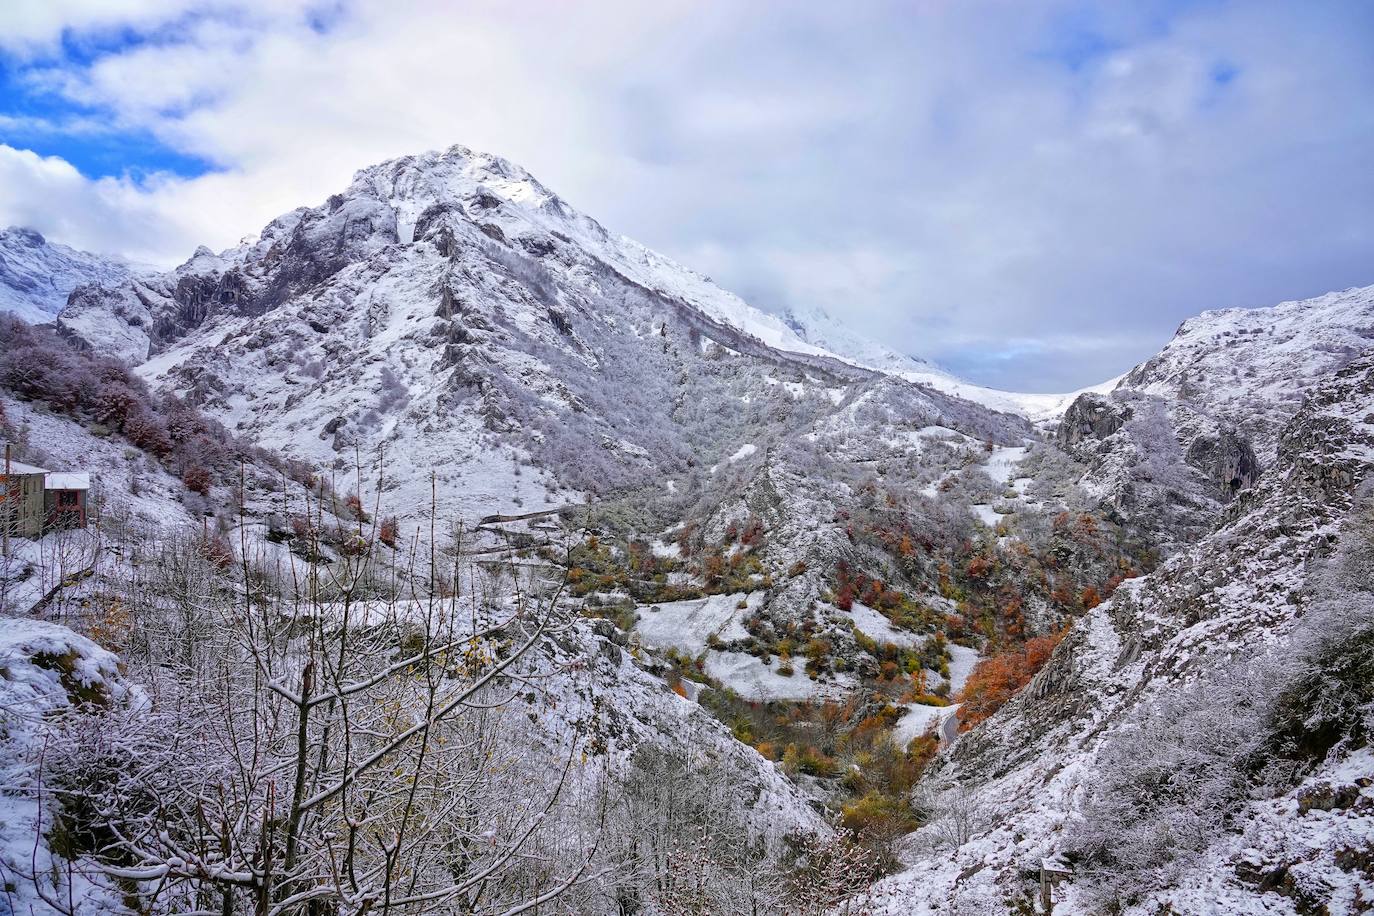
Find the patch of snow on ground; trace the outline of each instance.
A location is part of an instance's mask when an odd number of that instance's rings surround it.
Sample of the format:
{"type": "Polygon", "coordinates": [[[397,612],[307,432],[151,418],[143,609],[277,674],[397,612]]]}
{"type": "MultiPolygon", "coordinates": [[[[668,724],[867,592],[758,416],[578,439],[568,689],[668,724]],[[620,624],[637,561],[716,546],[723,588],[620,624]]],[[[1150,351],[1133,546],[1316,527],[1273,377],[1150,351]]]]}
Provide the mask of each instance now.
{"type": "Polygon", "coordinates": [[[974,504],[969,507],[983,524],[991,528],[996,526],[1001,517],[989,504],[974,504]]]}
{"type": "Polygon", "coordinates": [[[1027,447],[1021,447],[1002,447],[994,449],[982,466],[990,478],[995,482],[1002,484],[1008,484],[1012,479],[1014,467],[1026,456],[1027,447]]]}
{"type": "Polygon", "coordinates": [[[787,677],[777,673],[778,659],[766,664],[756,657],[743,653],[712,650],[707,653],[705,667],[706,673],[747,700],[756,701],[781,700],[803,700],[828,697],[841,698],[855,687],[851,679],[843,678],[825,682],[814,681],[797,666],[794,675],[787,677]]]}
{"type": "Polygon", "coordinates": [[[939,731],[947,720],[955,715],[958,708],[957,704],[943,707],[912,703],[903,705],[907,712],[896,724],[893,731],[893,740],[899,748],[905,749],[911,741],[931,730],[939,731]]]}
{"type": "Polygon", "coordinates": [[[951,657],[949,666],[950,676],[950,688],[951,696],[956,695],[963,687],[980,658],[979,652],[974,649],[951,643],[947,646],[951,657]]]}
{"type": "Polygon", "coordinates": [[[634,631],[643,644],[656,648],[674,648],[695,655],[706,649],[707,639],[714,634],[727,641],[748,637],[741,621],[762,601],[762,592],[748,594],[713,595],[703,599],[669,602],[640,607],[634,631]],[[742,609],[738,607],[741,601],[748,603],[748,608],[742,609]]]}
{"type": "Polygon", "coordinates": [[[754,454],[757,450],[757,446],[751,443],[746,443],[739,448],[727,461],[733,463],[740,461],[754,454]]]}
{"type": "Polygon", "coordinates": [[[880,643],[892,643],[899,646],[912,647],[922,645],[925,641],[924,637],[910,632],[898,629],[881,613],[858,602],[854,602],[847,615],[861,632],[880,643]]]}
{"type": "Polygon", "coordinates": [[[672,542],[666,543],[659,539],[654,539],[650,544],[650,548],[652,553],[655,557],[677,559],[681,558],[681,546],[676,542],[672,542]]]}

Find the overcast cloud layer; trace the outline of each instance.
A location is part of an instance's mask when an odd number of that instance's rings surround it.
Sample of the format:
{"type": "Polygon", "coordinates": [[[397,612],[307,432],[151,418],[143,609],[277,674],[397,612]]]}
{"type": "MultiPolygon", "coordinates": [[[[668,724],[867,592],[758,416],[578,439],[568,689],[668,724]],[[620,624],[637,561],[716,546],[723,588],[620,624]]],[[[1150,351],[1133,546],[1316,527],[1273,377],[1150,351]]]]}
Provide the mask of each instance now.
{"type": "Polygon", "coordinates": [[[512,158],[589,215],[706,273],[765,309],[818,305],[865,333],[985,383],[1020,390],[1067,390],[1114,376],[1160,347],[1180,320],[1205,308],[1262,305],[1374,281],[1374,4],[1363,2],[1016,2],[792,3],[740,2],[489,3],[275,0],[4,0],[0,11],[0,225],[27,224],[71,245],[172,264],[201,244],[224,248],[291,207],[319,202],[367,163],[457,142],[512,158]]]}

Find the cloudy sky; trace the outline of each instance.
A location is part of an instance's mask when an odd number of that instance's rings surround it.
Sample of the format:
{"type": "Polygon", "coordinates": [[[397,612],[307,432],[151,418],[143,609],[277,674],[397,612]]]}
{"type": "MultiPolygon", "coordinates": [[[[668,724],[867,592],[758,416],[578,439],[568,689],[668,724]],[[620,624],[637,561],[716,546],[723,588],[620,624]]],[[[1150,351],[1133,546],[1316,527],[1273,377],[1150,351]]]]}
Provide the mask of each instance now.
{"type": "Polygon", "coordinates": [[[820,306],[865,333],[987,384],[1022,390],[1067,390],[1115,375],[1159,348],[1181,319],[1208,307],[1256,306],[1374,282],[1374,2],[1246,0],[798,2],[326,0],[0,0],[0,224],[27,224],[67,244],[171,265],[202,243],[225,248],[292,206],[319,203],[368,163],[456,142],[509,157],[599,221],[701,270],[763,308],[820,306]]]}

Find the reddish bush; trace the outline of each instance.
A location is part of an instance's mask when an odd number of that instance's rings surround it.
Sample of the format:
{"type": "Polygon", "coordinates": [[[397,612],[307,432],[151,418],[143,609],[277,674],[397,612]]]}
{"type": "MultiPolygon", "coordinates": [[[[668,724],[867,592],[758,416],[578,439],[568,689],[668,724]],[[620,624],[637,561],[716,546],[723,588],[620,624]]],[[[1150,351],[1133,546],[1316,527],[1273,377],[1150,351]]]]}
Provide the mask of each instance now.
{"type": "Polygon", "coordinates": [[[349,494],[345,500],[345,504],[348,511],[356,519],[360,521],[367,521],[368,517],[359,497],[355,494],[349,494]]]}
{"type": "Polygon", "coordinates": [[[207,469],[199,465],[192,465],[186,469],[182,476],[182,480],[187,489],[208,497],[213,481],[212,475],[207,469]]]}
{"type": "Polygon", "coordinates": [[[232,565],[234,561],[234,555],[231,545],[223,536],[213,535],[204,540],[203,548],[206,558],[218,568],[225,569],[232,565]]]}
{"type": "Polygon", "coordinates": [[[396,517],[391,516],[382,520],[379,531],[379,540],[385,545],[393,549],[397,547],[398,529],[398,523],[396,517]]]}
{"type": "Polygon", "coordinates": [[[958,716],[963,730],[970,729],[991,716],[1024,687],[1043,666],[1065,634],[1065,630],[1054,634],[1030,640],[1025,646],[983,659],[975,667],[962,691],[958,716]]]}
{"type": "Polygon", "coordinates": [[[132,443],[160,460],[165,460],[172,450],[173,444],[162,421],[141,404],[131,410],[124,422],[122,431],[132,443]]]}
{"type": "Polygon", "coordinates": [[[194,465],[221,471],[233,454],[248,451],[221,426],[176,396],[157,396],[123,364],[82,349],[62,337],[51,327],[33,327],[9,315],[0,316],[0,387],[22,399],[39,401],[79,422],[95,422],[118,431],[171,470],[194,465]]]}

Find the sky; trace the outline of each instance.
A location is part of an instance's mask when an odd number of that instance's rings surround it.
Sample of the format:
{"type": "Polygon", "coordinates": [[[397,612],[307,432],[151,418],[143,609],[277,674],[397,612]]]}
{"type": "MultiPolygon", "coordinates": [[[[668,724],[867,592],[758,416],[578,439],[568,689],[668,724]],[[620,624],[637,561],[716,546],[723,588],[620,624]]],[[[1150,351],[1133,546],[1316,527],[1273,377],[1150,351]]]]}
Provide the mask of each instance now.
{"type": "Polygon", "coordinates": [[[354,170],[388,158],[459,143],[517,161],[582,212],[708,275],[764,310],[819,307],[862,333],[986,385],[1025,391],[1067,391],[1115,376],[1160,349],[1183,319],[1207,308],[1261,306],[1374,282],[1374,4],[1363,0],[1110,0],[931,0],[827,2],[724,0],[458,2],[454,0],[0,0],[0,225],[27,225],[71,246],[172,266],[199,246],[228,247],[294,206],[315,205],[346,186],[354,170]]]}

